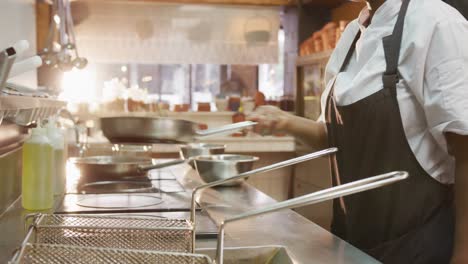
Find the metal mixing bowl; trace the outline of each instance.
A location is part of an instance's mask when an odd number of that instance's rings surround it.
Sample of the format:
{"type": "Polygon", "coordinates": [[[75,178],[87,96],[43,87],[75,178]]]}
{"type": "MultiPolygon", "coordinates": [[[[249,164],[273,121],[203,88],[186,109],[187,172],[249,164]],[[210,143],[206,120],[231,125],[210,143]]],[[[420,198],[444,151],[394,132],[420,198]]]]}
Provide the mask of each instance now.
{"type": "MultiPolygon", "coordinates": [[[[229,178],[248,171],[252,170],[255,161],[259,160],[259,158],[254,156],[243,155],[229,154],[222,154],[220,155],[210,155],[198,156],[194,158],[195,167],[202,180],[208,183],[220,180],[229,178]]],[[[232,182],[221,185],[223,186],[235,186],[240,184],[244,180],[237,180],[232,182]]]]}
{"type": "Polygon", "coordinates": [[[184,145],[180,147],[180,151],[179,152],[181,159],[188,160],[189,160],[188,164],[193,168],[195,169],[195,165],[193,160],[189,158],[193,158],[197,156],[203,156],[220,154],[224,154],[226,146],[226,145],[217,144],[197,143],[192,143],[190,144],[184,145]]]}
{"type": "Polygon", "coordinates": [[[225,154],[224,153],[226,147],[225,145],[217,144],[197,143],[194,143],[190,144],[184,145],[180,147],[180,155],[182,159],[187,159],[198,156],[221,154],[225,154]]]}

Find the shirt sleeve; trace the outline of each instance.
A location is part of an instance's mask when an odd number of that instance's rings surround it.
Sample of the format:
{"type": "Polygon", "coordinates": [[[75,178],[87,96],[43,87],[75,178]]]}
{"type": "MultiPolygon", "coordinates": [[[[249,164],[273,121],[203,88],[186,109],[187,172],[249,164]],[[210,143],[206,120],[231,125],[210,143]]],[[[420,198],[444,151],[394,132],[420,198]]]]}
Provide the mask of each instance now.
{"type": "Polygon", "coordinates": [[[424,108],[429,129],[431,133],[442,146],[446,149],[446,141],[443,133],[451,132],[463,135],[468,135],[468,28],[468,22],[462,18],[458,19],[449,19],[446,21],[438,23],[434,30],[427,54],[425,72],[425,83],[423,91],[424,104],[424,108]]]}

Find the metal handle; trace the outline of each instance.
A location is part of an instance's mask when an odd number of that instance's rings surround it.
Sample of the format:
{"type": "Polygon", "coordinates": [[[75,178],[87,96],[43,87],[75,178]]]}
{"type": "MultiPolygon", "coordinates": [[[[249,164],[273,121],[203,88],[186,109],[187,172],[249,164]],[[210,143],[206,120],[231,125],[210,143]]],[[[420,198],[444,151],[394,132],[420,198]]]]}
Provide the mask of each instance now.
{"type": "Polygon", "coordinates": [[[337,147],[327,149],[312,153],[277,163],[263,167],[239,174],[229,178],[220,180],[202,185],[195,188],[192,193],[192,205],[191,210],[192,212],[191,219],[193,222],[195,217],[194,212],[195,205],[196,195],[199,191],[203,189],[221,185],[222,184],[234,181],[240,179],[246,178],[252,175],[270,171],[293,165],[314,159],[332,154],[338,151],[337,147]]]}
{"type": "MultiPolygon", "coordinates": [[[[225,183],[248,177],[252,175],[278,169],[289,166],[304,162],[310,160],[329,155],[337,152],[338,150],[336,147],[327,149],[305,155],[274,164],[256,169],[236,175],[227,179],[220,180],[210,183],[199,186],[192,191],[191,208],[190,221],[195,224],[196,218],[195,220],[196,196],[200,190],[211,187],[218,186],[225,183]]],[[[192,234],[193,245],[195,243],[195,234],[192,234]]]]}
{"type": "Polygon", "coordinates": [[[163,163],[152,165],[139,166],[138,168],[138,172],[145,172],[154,169],[159,169],[184,163],[188,161],[186,160],[173,160],[175,161],[171,161],[163,163]]]}
{"type": "Polygon", "coordinates": [[[33,213],[31,214],[27,214],[24,219],[24,224],[27,231],[25,238],[22,242],[20,246],[16,249],[10,262],[7,263],[18,263],[20,258],[24,253],[26,246],[29,242],[33,233],[34,230],[37,224],[44,216],[44,214],[38,213],[33,213]],[[27,228],[27,222],[31,219],[32,219],[32,223],[27,228]]]}
{"type": "Polygon", "coordinates": [[[220,224],[216,252],[216,264],[222,264],[223,262],[224,238],[225,226],[230,223],[240,220],[273,212],[285,209],[292,209],[325,201],[377,188],[385,186],[408,178],[409,174],[403,171],[397,171],[371,177],[326,189],[306,195],[278,203],[259,209],[248,212],[226,219],[220,224]]]}
{"type": "Polygon", "coordinates": [[[204,130],[196,130],[195,133],[196,135],[205,137],[208,136],[225,133],[226,132],[230,132],[239,130],[244,128],[251,127],[257,125],[257,123],[256,122],[248,121],[243,121],[245,122],[240,122],[227,125],[216,128],[204,130]]]}

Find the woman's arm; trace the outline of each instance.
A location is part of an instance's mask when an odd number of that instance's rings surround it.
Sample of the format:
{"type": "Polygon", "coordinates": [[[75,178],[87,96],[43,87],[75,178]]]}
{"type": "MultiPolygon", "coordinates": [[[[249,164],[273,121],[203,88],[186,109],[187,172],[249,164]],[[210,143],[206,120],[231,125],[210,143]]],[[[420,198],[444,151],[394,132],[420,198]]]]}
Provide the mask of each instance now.
{"type": "Polygon", "coordinates": [[[455,178],[455,230],[454,251],[452,261],[453,264],[468,263],[468,136],[463,136],[451,133],[446,135],[450,153],[454,156],[456,161],[455,178]]]}
{"type": "Polygon", "coordinates": [[[315,121],[290,114],[272,106],[263,106],[258,108],[255,112],[248,116],[247,119],[258,122],[260,124],[255,127],[256,132],[264,135],[273,133],[274,132],[285,132],[295,137],[310,146],[316,149],[325,149],[328,145],[327,134],[327,130],[324,123],[315,121]]]}

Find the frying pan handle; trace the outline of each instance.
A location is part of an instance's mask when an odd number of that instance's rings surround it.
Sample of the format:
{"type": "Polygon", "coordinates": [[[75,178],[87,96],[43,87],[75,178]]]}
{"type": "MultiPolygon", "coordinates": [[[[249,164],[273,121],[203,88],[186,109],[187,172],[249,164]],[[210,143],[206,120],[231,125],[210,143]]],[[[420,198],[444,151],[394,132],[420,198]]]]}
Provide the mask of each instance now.
{"type": "Polygon", "coordinates": [[[251,127],[257,125],[257,123],[256,122],[248,121],[242,121],[244,122],[240,122],[227,125],[216,128],[204,130],[196,130],[195,133],[198,136],[203,136],[203,137],[230,132],[236,131],[244,128],[251,127]]]}
{"type": "Polygon", "coordinates": [[[220,224],[216,252],[216,264],[223,264],[224,236],[224,230],[226,225],[236,221],[285,209],[293,209],[345,196],[385,186],[408,178],[409,174],[403,171],[397,171],[371,177],[326,189],[292,199],[281,202],[235,216],[225,220],[220,224]]]}
{"type": "Polygon", "coordinates": [[[187,161],[185,160],[173,160],[175,161],[171,161],[154,165],[139,166],[138,168],[138,172],[145,172],[154,169],[159,169],[176,165],[185,163],[187,161]]]}

